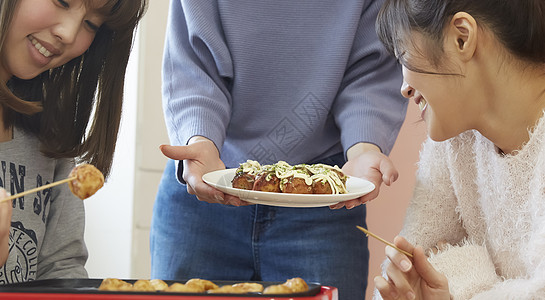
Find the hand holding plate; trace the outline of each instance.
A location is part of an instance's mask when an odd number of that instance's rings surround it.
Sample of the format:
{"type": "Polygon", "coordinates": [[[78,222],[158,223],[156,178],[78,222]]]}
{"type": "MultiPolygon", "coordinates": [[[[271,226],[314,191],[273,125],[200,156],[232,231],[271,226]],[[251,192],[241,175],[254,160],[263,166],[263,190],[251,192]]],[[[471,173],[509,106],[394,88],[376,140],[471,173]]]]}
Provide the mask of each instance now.
{"type": "Polygon", "coordinates": [[[193,137],[186,146],[179,146],[161,145],[160,149],[165,156],[174,160],[183,161],[183,178],[187,185],[187,190],[189,194],[196,195],[199,200],[210,203],[228,204],[238,206],[246,204],[237,197],[227,196],[222,192],[214,188],[203,182],[202,177],[205,173],[217,170],[225,169],[225,166],[219,157],[219,153],[213,142],[203,137],[193,137]]]}

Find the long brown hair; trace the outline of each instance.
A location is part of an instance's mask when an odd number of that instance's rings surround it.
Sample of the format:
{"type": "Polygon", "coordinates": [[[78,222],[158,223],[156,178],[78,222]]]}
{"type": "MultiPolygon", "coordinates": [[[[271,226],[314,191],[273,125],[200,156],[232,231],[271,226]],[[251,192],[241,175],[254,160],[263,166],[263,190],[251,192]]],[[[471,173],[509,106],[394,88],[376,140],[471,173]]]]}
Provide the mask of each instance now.
{"type": "MultiPolygon", "coordinates": [[[[6,84],[0,82],[0,103],[4,108],[4,120],[7,127],[17,125],[37,135],[42,143],[41,151],[47,156],[53,158],[68,157],[93,164],[107,176],[111,168],[121,117],[125,74],[137,24],[142,17],[146,8],[147,0],[108,0],[106,5],[100,10],[106,17],[104,24],[99,28],[93,41],[88,50],[82,55],[59,67],[49,70],[30,80],[24,80],[14,77],[6,84]]],[[[0,0],[0,50],[3,44],[14,10],[19,0],[0,0]]]]}

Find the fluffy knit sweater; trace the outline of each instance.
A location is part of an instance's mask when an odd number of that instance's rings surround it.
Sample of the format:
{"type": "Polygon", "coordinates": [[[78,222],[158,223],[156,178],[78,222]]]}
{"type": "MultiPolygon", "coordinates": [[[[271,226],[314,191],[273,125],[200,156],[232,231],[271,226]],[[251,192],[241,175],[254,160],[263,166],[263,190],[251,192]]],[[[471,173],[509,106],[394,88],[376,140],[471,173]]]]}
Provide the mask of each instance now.
{"type": "MultiPolygon", "coordinates": [[[[415,191],[407,212],[404,226],[401,233],[412,243],[420,245],[425,249],[435,246],[438,241],[446,240],[451,246],[430,258],[430,262],[448,278],[450,290],[455,299],[545,299],[545,118],[542,118],[531,132],[531,137],[521,150],[512,155],[499,154],[494,144],[476,131],[468,131],[452,139],[442,142],[425,141],[422,149],[415,191]]],[[[375,290],[376,299],[380,297],[375,290]]]]}

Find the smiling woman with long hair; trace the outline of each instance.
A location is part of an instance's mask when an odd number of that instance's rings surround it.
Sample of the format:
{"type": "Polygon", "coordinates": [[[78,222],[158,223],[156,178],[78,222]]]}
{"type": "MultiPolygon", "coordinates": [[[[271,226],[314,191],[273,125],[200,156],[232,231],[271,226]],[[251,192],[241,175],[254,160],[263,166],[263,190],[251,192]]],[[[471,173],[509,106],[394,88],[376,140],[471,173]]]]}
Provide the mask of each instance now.
{"type": "Polygon", "coordinates": [[[413,198],[410,203],[401,235],[394,240],[396,246],[412,254],[413,260],[389,246],[386,250],[387,258],[383,277],[376,277],[377,298],[392,299],[450,299],[451,295],[455,299],[542,299],[545,294],[545,183],[545,56],[545,1],[531,0],[507,1],[493,0],[388,0],[383,7],[377,21],[377,31],[382,41],[403,66],[404,82],[400,91],[405,97],[419,105],[430,138],[423,145],[413,198]]]}
{"type": "MultiPolygon", "coordinates": [[[[44,153],[52,157],[78,157],[96,166],[107,176],[110,171],[121,114],[125,73],[133,40],[134,30],[144,11],[145,1],[95,0],[86,0],[82,3],[104,3],[101,7],[97,8],[97,12],[104,16],[103,25],[96,29],[96,34],[91,44],[83,54],[73,58],[65,64],[46,70],[33,78],[24,79],[13,77],[7,82],[0,82],[0,103],[4,110],[4,126],[8,127],[17,124],[39,135],[44,153]]],[[[6,42],[14,12],[20,0],[5,0],[0,2],[0,56],[4,60],[6,48],[11,47],[6,42]]],[[[83,1],[58,1],[69,4],[83,1]]]]}
{"type": "MultiPolygon", "coordinates": [[[[12,194],[66,178],[76,162],[87,162],[93,164],[107,176],[110,172],[121,116],[125,73],[136,27],[144,12],[148,0],[2,0],[0,4],[0,127],[0,186],[12,194]]],[[[0,207],[0,266],[6,261],[7,235],[16,236],[11,242],[9,255],[0,275],[0,284],[58,277],[87,277],[84,266],[88,253],[83,240],[84,214],[83,205],[65,185],[44,190],[33,195],[18,198],[0,207]],[[19,242],[32,251],[23,251],[19,242]],[[17,276],[10,275],[13,269],[18,269],[17,276]],[[8,217],[12,212],[11,225],[8,217]]]]}

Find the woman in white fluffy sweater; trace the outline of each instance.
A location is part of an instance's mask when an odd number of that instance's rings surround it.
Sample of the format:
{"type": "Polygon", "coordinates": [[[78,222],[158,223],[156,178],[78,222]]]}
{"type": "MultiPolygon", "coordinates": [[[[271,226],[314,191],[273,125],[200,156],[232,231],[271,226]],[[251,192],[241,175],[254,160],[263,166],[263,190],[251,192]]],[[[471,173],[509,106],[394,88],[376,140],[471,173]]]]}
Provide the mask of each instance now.
{"type": "Polygon", "coordinates": [[[377,32],[383,42],[403,65],[404,82],[400,92],[419,106],[428,129],[429,138],[423,145],[414,195],[408,209],[404,227],[393,243],[412,254],[411,258],[387,246],[383,275],[375,278],[376,298],[395,299],[545,299],[545,120],[543,116],[545,101],[545,0],[502,1],[498,0],[388,0],[377,20],[377,32]]]}

